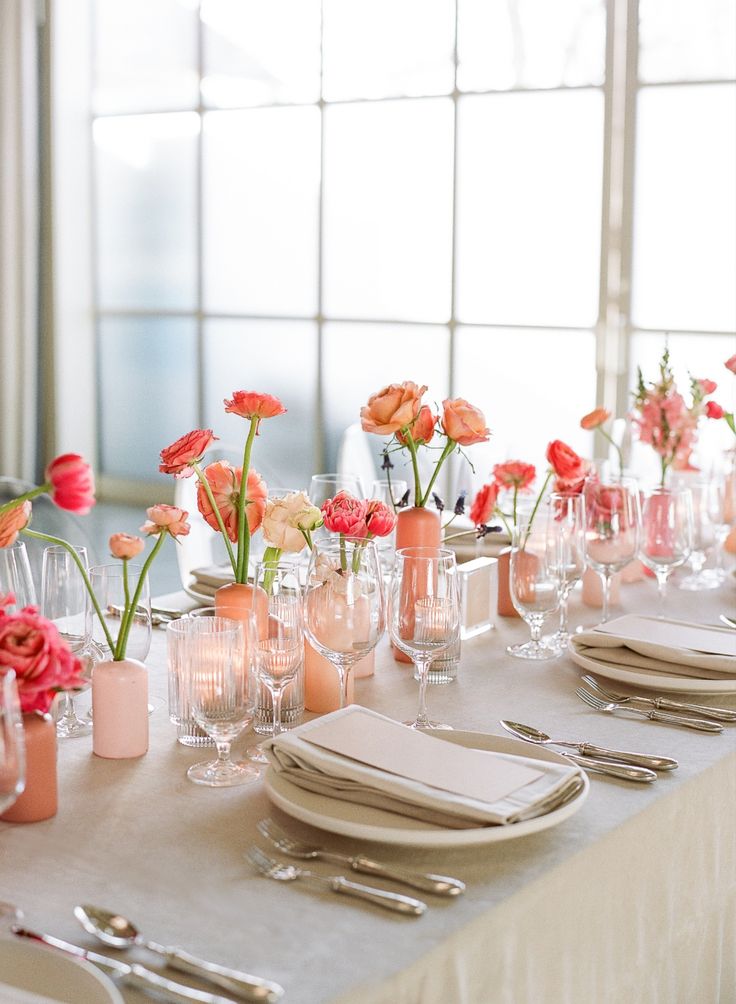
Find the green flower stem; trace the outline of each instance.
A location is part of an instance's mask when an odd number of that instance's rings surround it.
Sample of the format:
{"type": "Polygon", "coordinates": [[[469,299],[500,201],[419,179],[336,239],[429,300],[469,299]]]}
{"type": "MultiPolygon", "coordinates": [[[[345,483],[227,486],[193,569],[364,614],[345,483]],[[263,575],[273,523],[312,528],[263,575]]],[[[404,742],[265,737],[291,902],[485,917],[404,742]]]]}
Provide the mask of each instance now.
{"type": "Polygon", "coordinates": [[[199,465],[195,460],[191,465],[199,481],[203,487],[214,514],[225,544],[227,550],[228,556],[234,575],[237,573],[236,560],[222,516],[214,498],[211,487],[199,465]]]}
{"type": "Polygon", "coordinates": [[[506,515],[499,509],[495,509],[493,515],[498,515],[501,519],[508,534],[510,539],[513,540],[513,534],[511,529],[508,523],[506,515]]]}
{"type": "Polygon", "coordinates": [[[456,442],[448,437],[447,441],[440,457],[436,464],[425,494],[420,504],[421,507],[425,507],[440,471],[445,461],[455,448],[456,442]]]}
{"type": "Polygon", "coordinates": [[[730,413],[726,412],[723,417],[726,422],[733,433],[736,435],[736,425],[734,415],[734,413],[730,413]]]}
{"type": "Polygon", "coordinates": [[[410,453],[414,478],[414,488],[415,506],[423,508],[422,493],[416,447],[411,432],[407,426],[407,430],[401,430],[410,453]]]}
{"type": "Polygon", "coordinates": [[[513,524],[515,528],[517,525],[517,513],[518,493],[519,489],[516,483],[514,488],[513,505],[513,524]]]}
{"type": "Polygon", "coordinates": [[[263,586],[266,593],[270,596],[276,573],[276,568],[267,566],[275,566],[279,561],[283,552],[281,548],[270,546],[265,549],[263,556],[262,563],[266,568],[264,575],[263,586]]]}
{"type": "Polygon", "coordinates": [[[345,535],[341,533],[339,536],[340,548],[340,560],[341,570],[346,571],[347,569],[347,559],[345,539],[345,535]]]}
{"type": "Polygon", "coordinates": [[[397,509],[396,504],[394,500],[392,488],[391,483],[390,467],[386,467],[386,479],[388,488],[389,500],[393,511],[396,513],[397,509]]]}
{"type": "Polygon", "coordinates": [[[61,546],[69,553],[80,572],[92,604],[105,636],[110,652],[114,650],[115,644],[91,585],[87,572],[74,548],[66,540],[25,528],[22,533],[36,539],[44,540],[54,545],[61,546]]]}
{"type": "Polygon", "coordinates": [[[525,537],[523,547],[525,547],[539,506],[548,484],[553,474],[553,470],[549,468],[546,478],[535,503],[528,523],[526,536],[525,537]]]}
{"type": "Polygon", "coordinates": [[[661,458],[661,487],[664,488],[665,484],[666,475],[669,463],[663,455],[661,458]]]}
{"type": "Polygon", "coordinates": [[[614,446],[618,457],[619,465],[619,476],[623,477],[623,472],[624,468],[622,451],[618,444],[614,441],[610,435],[603,427],[599,426],[598,430],[609,443],[614,446]]]}
{"type": "Polygon", "coordinates": [[[238,546],[236,576],[236,582],[243,584],[247,582],[250,539],[250,531],[246,524],[247,483],[253,442],[257,431],[259,419],[255,416],[250,418],[250,427],[245,445],[241,478],[241,485],[238,500],[238,546]]]}
{"type": "Polygon", "coordinates": [[[52,485],[48,483],[29,491],[15,499],[0,505],[0,515],[16,507],[25,501],[30,500],[43,494],[50,492],[52,485]]]}
{"type": "Polygon", "coordinates": [[[311,531],[299,526],[298,528],[304,538],[309,549],[311,552],[313,549],[313,542],[312,538],[311,531]]]}
{"type": "Polygon", "coordinates": [[[156,543],[149,554],[141,570],[131,602],[126,606],[118,638],[117,645],[113,654],[113,661],[122,661],[125,657],[126,648],[135,612],[149,568],[162,545],[165,538],[168,534],[164,529],[158,535],[156,543]]]}
{"type": "Polygon", "coordinates": [[[127,610],[130,604],[129,582],[128,571],[128,559],[123,558],[123,576],[124,598],[125,609],[127,610]]]}

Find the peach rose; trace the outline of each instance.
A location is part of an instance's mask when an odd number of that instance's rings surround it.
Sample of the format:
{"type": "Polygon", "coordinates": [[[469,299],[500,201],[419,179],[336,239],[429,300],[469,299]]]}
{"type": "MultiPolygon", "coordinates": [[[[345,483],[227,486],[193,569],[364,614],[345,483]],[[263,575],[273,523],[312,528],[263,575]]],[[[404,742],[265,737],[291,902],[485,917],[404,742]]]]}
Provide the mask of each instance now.
{"type": "Polygon", "coordinates": [[[406,428],[417,418],[421,405],[421,398],[427,389],[426,385],[419,386],[410,380],[399,384],[391,384],[370,396],[367,405],[362,408],[360,414],[363,431],[380,435],[391,435],[406,428]]]}
{"type": "MultiPolygon", "coordinates": [[[[409,429],[410,433],[415,444],[428,444],[431,440],[434,434],[435,428],[439,420],[439,416],[433,414],[429,406],[423,405],[420,409],[416,419],[409,429]]],[[[405,437],[401,431],[396,431],[396,438],[402,445],[406,445],[405,437]]]]}
{"type": "Polygon", "coordinates": [[[26,500],[0,514],[0,548],[6,548],[15,543],[21,530],[27,526],[31,518],[32,506],[30,501],[26,500]]]}
{"type": "Polygon", "coordinates": [[[143,539],[139,537],[125,533],[120,532],[112,535],[109,539],[109,547],[112,557],[120,559],[132,559],[141,553],[145,545],[143,539]]]}
{"type": "MultiPolygon", "coordinates": [[[[238,501],[242,477],[242,468],[235,468],[224,461],[217,461],[207,466],[203,471],[223,520],[228,537],[233,543],[238,541],[238,501]]],[[[246,515],[251,535],[261,526],[267,499],[267,486],[257,471],[251,468],[247,476],[246,515]]],[[[197,486],[197,503],[200,513],[211,528],[219,532],[219,525],[202,483],[197,486]]]]}
{"type": "Polygon", "coordinates": [[[187,522],[188,513],[178,507],[160,503],[146,510],[149,521],[141,527],[141,531],[149,535],[156,535],[166,531],[174,537],[189,535],[190,528],[187,522]]]}
{"type": "Polygon", "coordinates": [[[194,472],[191,464],[200,461],[211,444],[218,439],[211,429],[196,429],[181,437],[171,445],[161,450],[159,471],[165,474],[170,474],[177,478],[190,477],[194,472]]]}
{"type": "Polygon", "coordinates": [[[95,492],[94,480],[91,468],[79,454],[64,454],[51,461],[45,470],[44,479],[50,486],[50,495],[53,502],[61,508],[79,515],[87,514],[95,503],[94,490],[95,492]]]}
{"type": "Polygon", "coordinates": [[[462,446],[468,446],[473,444],[487,441],[490,436],[490,430],[486,427],[483,413],[464,399],[443,400],[443,407],[442,426],[448,438],[462,446]]]}
{"type": "Polygon", "coordinates": [[[611,416],[611,412],[601,406],[587,414],[581,419],[580,424],[581,428],[589,431],[597,428],[605,423],[611,416]]]}

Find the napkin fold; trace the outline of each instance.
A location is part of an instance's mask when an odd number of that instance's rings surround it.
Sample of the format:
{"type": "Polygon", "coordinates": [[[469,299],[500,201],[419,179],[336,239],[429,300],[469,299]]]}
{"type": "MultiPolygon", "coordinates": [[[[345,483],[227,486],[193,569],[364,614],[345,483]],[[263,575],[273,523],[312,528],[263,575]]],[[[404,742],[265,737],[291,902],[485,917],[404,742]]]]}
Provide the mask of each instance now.
{"type": "MultiPolygon", "coordinates": [[[[390,770],[376,768],[369,764],[314,744],[308,740],[309,732],[340,716],[355,714],[355,728],[371,729],[372,720],[392,721],[368,709],[350,706],[266,741],[262,747],[275,771],[300,788],[325,796],[372,807],[447,828],[458,829],[492,825],[507,825],[542,814],[550,800],[572,796],[582,784],[580,768],[524,757],[488,752],[488,769],[506,762],[534,769],[535,779],[491,803],[433,786],[402,775],[402,762],[391,762],[390,770]]],[[[446,741],[421,733],[421,738],[445,746],[446,741]]]]}

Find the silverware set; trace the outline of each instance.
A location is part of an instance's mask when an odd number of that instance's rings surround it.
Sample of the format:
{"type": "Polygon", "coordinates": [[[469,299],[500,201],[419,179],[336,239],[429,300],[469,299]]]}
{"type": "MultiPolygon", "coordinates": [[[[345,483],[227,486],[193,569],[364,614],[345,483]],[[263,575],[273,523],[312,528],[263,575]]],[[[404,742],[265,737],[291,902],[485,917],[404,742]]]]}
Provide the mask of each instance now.
{"type": "Polygon", "coordinates": [[[653,698],[637,695],[627,695],[613,692],[603,688],[591,675],[583,675],[582,680],[600,696],[611,702],[640,704],[658,710],[684,712],[724,722],[736,722],[736,710],[716,708],[692,703],[682,702],[660,697],[653,698]]]}

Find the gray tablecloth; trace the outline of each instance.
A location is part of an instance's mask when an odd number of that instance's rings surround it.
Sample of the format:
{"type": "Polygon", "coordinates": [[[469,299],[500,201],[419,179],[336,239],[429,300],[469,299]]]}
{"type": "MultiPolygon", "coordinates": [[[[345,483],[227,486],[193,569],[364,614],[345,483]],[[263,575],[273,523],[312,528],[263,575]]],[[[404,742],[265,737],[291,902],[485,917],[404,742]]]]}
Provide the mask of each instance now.
{"type": "MultiPolygon", "coordinates": [[[[273,811],[260,785],[217,791],[190,784],[184,772],[202,753],[178,745],[167,717],[164,633],[157,631],[149,660],[152,692],[157,698],[149,753],[139,760],[114,762],[93,757],[90,739],[62,741],[59,752],[60,808],[55,819],[32,825],[0,824],[0,897],[24,907],[29,925],[91,947],[92,942],[71,917],[75,903],[94,903],[129,915],[149,937],[280,981],[297,1004],[483,1004],[536,1002],[711,1002],[736,1000],[736,725],[717,737],[593,712],[573,694],[580,673],[568,657],[536,664],[507,657],[505,645],[529,635],[523,623],[498,618],[494,631],[465,643],[457,682],[429,689],[430,710],[458,728],[501,734],[500,717],[532,724],[560,738],[576,738],[676,757],[682,767],[648,786],[595,778],[584,808],[560,827],[520,839],[462,852],[361,845],[385,860],[462,877],[469,889],[458,901],[435,900],[424,917],[413,921],[298,885],[278,885],[255,875],[242,858],[262,817],[272,813],[297,834],[313,837],[335,849],[356,851],[356,842],[315,831],[273,811]]],[[[356,701],[399,719],[413,714],[418,690],[409,670],[392,659],[385,639],[378,652],[376,676],[356,683],[356,701]]],[[[731,584],[703,595],[671,591],[670,615],[711,624],[734,603],[731,584]]],[[[656,608],[656,587],[649,581],[622,588],[623,610],[652,613],[656,608]]],[[[595,624],[598,613],[573,601],[571,623],[595,624]]],[[[736,697],[703,699],[734,708],[736,697]]],[[[155,965],[155,957],[136,949],[134,958],[155,965]]]]}

